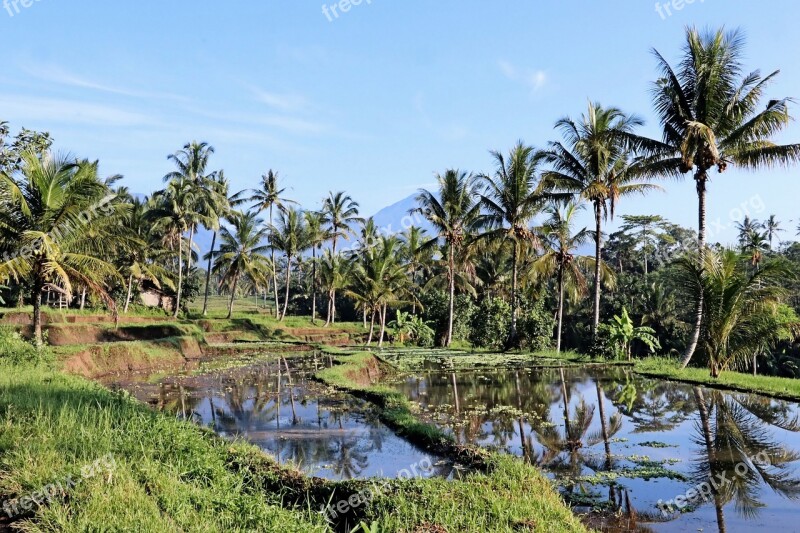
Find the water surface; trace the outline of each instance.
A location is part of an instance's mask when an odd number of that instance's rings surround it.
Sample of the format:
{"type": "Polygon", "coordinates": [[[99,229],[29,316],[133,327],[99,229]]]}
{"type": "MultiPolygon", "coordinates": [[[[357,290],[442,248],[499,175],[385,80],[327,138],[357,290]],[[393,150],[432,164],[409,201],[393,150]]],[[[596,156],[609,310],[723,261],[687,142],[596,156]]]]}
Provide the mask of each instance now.
{"type": "Polygon", "coordinates": [[[800,408],[796,403],[643,378],[622,369],[553,369],[483,370],[466,372],[426,371],[400,379],[393,385],[419,405],[425,417],[450,431],[459,442],[476,444],[515,454],[543,468],[556,480],[565,498],[581,512],[607,510],[624,519],[619,523],[597,522],[610,530],[669,531],[800,531],[800,408]]]}
{"type": "Polygon", "coordinates": [[[276,357],[234,368],[188,370],[174,375],[157,377],[129,376],[111,379],[108,386],[126,389],[139,399],[158,409],[211,428],[222,436],[243,438],[267,451],[283,464],[292,463],[308,474],[333,480],[375,477],[403,477],[411,475],[433,476],[451,476],[453,468],[451,464],[427,453],[405,441],[381,423],[369,405],[346,394],[336,392],[310,379],[314,372],[331,362],[315,353],[284,359],[276,357]]]}

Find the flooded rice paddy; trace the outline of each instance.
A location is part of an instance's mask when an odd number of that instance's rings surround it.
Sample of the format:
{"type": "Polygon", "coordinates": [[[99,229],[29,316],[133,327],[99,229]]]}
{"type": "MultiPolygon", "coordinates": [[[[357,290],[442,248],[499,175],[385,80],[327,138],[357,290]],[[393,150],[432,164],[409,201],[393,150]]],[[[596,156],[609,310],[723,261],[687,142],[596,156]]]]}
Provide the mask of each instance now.
{"type": "Polygon", "coordinates": [[[796,403],[643,378],[625,370],[568,368],[454,372],[430,370],[397,379],[393,386],[419,405],[424,417],[451,432],[458,442],[476,444],[514,454],[543,468],[557,483],[566,500],[582,512],[605,510],[622,519],[608,530],[661,531],[800,531],[800,409],[796,403]]]}
{"type": "Polygon", "coordinates": [[[157,409],[211,428],[221,436],[243,438],[267,451],[283,464],[295,465],[308,474],[332,480],[340,480],[375,477],[406,477],[413,475],[450,477],[454,473],[452,464],[429,454],[405,441],[381,423],[372,409],[364,402],[345,394],[336,392],[310,379],[314,372],[331,362],[327,358],[314,354],[298,356],[271,359],[232,368],[204,368],[189,370],[169,376],[128,376],[109,380],[107,384],[113,388],[123,389],[157,409]]]}

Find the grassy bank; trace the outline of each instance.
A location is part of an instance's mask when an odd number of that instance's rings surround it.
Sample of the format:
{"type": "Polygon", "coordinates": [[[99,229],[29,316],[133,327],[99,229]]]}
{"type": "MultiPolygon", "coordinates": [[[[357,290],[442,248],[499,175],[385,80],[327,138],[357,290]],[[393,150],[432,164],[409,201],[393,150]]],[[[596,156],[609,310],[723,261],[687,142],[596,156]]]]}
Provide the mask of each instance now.
{"type": "Polygon", "coordinates": [[[459,481],[431,480],[417,480],[394,484],[390,492],[377,498],[366,511],[365,520],[378,522],[388,531],[550,531],[586,531],[580,522],[564,504],[551,483],[535,468],[511,456],[455,445],[452,439],[435,426],[420,422],[414,414],[407,399],[395,391],[371,384],[377,370],[375,358],[370,353],[325,349],[326,353],[333,354],[339,364],[317,374],[317,378],[330,385],[368,399],[378,406],[382,420],[410,440],[432,451],[454,454],[472,464],[474,470],[459,481]],[[443,529],[422,529],[426,526],[438,526],[443,529]]]}
{"type": "Polygon", "coordinates": [[[650,377],[661,378],[718,388],[743,392],[756,393],[783,399],[800,401],[800,380],[787,378],[763,376],[726,371],[717,379],[711,377],[708,369],[693,368],[681,369],[679,364],[675,359],[657,358],[649,358],[635,362],[634,372],[650,377]]]}
{"type": "Polygon", "coordinates": [[[29,531],[246,531],[258,530],[303,532],[326,529],[320,516],[282,508],[282,494],[257,491],[229,466],[232,454],[244,454],[248,445],[226,443],[204,430],[151,411],[128,397],[112,393],[84,379],[65,375],[48,367],[30,364],[11,366],[3,361],[0,365],[0,495],[19,497],[31,495],[49,485],[59,487],[52,501],[40,507],[34,505],[27,512],[23,503],[18,507],[22,521],[15,524],[29,531]],[[113,468],[102,467],[100,472],[84,480],[82,474],[99,460],[113,457],[113,468]],[[72,489],[66,481],[71,477],[81,482],[72,489]]]}

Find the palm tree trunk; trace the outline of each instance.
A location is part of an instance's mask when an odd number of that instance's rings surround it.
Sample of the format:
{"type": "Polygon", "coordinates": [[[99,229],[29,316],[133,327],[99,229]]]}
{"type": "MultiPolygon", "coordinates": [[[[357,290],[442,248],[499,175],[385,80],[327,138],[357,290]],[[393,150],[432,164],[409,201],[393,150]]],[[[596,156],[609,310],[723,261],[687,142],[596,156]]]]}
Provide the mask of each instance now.
{"type": "MultiPolygon", "coordinates": [[[[278,287],[277,278],[277,271],[275,257],[275,251],[274,246],[271,250],[272,272],[272,280],[274,291],[275,314],[276,318],[280,318],[280,311],[278,287]]],[[[270,205],[269,211],[270,229],[273,225],[273,207],[274,206],[270,205]]],[[[272,237],[270,237],[270,243],[272,246],[272,237]]]]}
{"type": "Polygon", "coordinates": [[[193,239],[195,232],[195,227],[193,224],[190,229],[189,239],[186,262],[186,272],[187,278],[191,274],[192,261],[192,257],[193,239]]]}
{"type": "Polygon", "coordinates": [[[312,319],[311,317],[312,324],[316,324],[316,313],[317,291],[317,272],[316,249],[315,245],[312,249],[312,313],[312,319]]]}
{"type": "Polygon", "coordinates": [[[288,304],[290,292],[291,272],[291,264],[292,260],[291,256],[287,256],[286,281],[285,298],[284,303],[283,310],[280,316],[280,321],[283,321],[286,317],[288,309],[288,304]]]}
{"type": "Polygon", "coordinates": [[[518,265],[519,247],[518,242],[514,240],[513,246],[512,263],[512,283],[511,306],[511,318],[509,335],[506,344],[506,348],[509,349],[516,348],[518,344],[517,325],[517,303],[518,281],[518,265]]]}
{"type": "Polygon", "coordinates": [[[34,281],[32,297],[33,303],[33,334],[35,343],[37,347],[41,347],[43,343],[42,326],[42,311],[41,313],[42,297],[43,281],[38,278],[34,281]]]}
{"type": "Polygon", "coordinates": [[[229,301],[228,312],[227,318],[229,321],[232,317],[234,303],[237,289],[239,276],[235,276],[231,291],[231,297],[229,301]]]}
{"type": "Polygon", "coordinates": [[[331,312],[332,292],[328,291],[326,319],[326,323],[324,325],[325,328],[329,327],[331,322],[331,312]]]}
{"type": "Polygon", "coordinates": [[[375,311],[373,310],[371,317],[371,319],[369,333],[367,344],[367,346],[370,346],[373,340],[374,331],[375,319],[375,311]]]}
{"type": "MultiPolygon", "coordinates": [[[[698,238],[700,269],[704,268],[706,241],[706,191],[707,177],[705,171],[699,171],[695,177],[699,202],[698,215],[698,223],[699,225],[698,238]]],[[[681,364],[682,368],[686,368],[689,364],[697,347],[702,329],[704,298],[702,290],[698,295],[697,305],[695,313],[695,326],[681,364]]]]}
{"type": "Polygon", "coordinates": [[[132,295],[132,290],[133,276],[129,274],[127,292],[125,304],[123,312],[123,314],[127,314],[132,295]]]}
{"type": "MultiPolygon", "coordinates": [[[[331,294],[331,302],[330,323],[335,325],[336,313],[336,291],[334,287],[331,294]]],[[[334,226],[334,235],[332,243],[332,254],[335,258],[337,251],[337,236],[335,233],[337,231],[334,226]]]]}
{"type": "Polygon", "coordinates": [[[214,231],[212,238],[211,251],[210,249],[209,258],[207,264],[207,268],[206,283],[204,297],[204,301],[202,315],[205,317],[208,313],[208,303],[210,288],[211,273],[212,263],[212,258],[215,246],[217,235],[217,231],[214,231]]]}
{"type": "Polygon", "coordinates": [[[596,201],[594,206],[595,210],[595,227],[596,231],[595,240],[595,257],[594,280],[594,292],[593,315],[592,331],[593,339],[597,339],[598,330],[600,319],[601,283],[600,277],[601,267],[602,243],[602,217],[601,204],[596,201]]]}
{"type": "Polygon", "coordinates": [[[455,287],[455,269],[454,248],[451,242],[449,249],[448,269],[449,279],[449,307],[448,328],[446,342],[446,347],[450,347],[452,343],[453,337],[454,313],[455,287]]]}
{"type": "Polygon", "coordinates": [[[80,306],[80,310],[83,311],[85,307],[86,297],[87,290],[85,286],[82,289],[81,301],[80,306]]]}
{"type": "Polygon", "coordinates": [[[563,266],[559,266],[558,283],[559,299],[558,308],[557,331],[557,353],[561,354],[562,336],[563,312],[564,295],[563,266]]]}
{"type": "Polygon", "coordinates": [[[183,274],[183,263],[182,240],[180,236],[178,244],[178,285],[176,299],[174,303],[175,308],[173,318],[177,319],[179,315],[182,292],[183,274]]]}
{"type": "Polygon", "coordinates": [[[378,345],[379,349],[383,347],[386,325],[387,305],[383,305],[380,311],[380,322],[381,320],[380,336],[378,345]]]}

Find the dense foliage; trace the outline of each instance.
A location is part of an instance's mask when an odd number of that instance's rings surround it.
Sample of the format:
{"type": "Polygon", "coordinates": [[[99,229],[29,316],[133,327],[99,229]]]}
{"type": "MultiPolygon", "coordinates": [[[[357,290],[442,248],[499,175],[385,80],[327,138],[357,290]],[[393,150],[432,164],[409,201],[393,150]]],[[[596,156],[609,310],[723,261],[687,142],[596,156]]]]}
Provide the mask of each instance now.
{"type": "Polygon", "coordinates": [[[593,102],[579,119],[565,118],[556,123],[559,138],[539,150],[521,141],[506,153],[492,151],[492,171],[484,174],[449,168],[437,176],[436,188],[420,190],[412,214],[425,219],[427,231],[414,226],[392,235],[361,216],[359,204],[344,191],[331,191],[319,207],[302,207],[289,199],[277,172],[268,171],[252,189],[234,193],[222,170],[213,170],[213,146],[191,141],[168,158],[175,170],[165,176],[163,188],[142,199],[117,184],[120,176],[99,177],[97,162],[54,154],[50,135],[22,129],[14,138],[5,122],[0,127],[0,292],[7,305],[33,305],[33,338],[43,343],[42,307],[104,307],[118,315],[146,302],[179,317],[193,300],[202,296],[205,315],[210,292],[229,296],[228,316],[234,316],[236,297],[251,296],[269,306],[281,322],[292,312],[325,318],[325,327],[344,320],[363,323],[366,343],[465,344],[488,349],[574,349],[637,358],[655,351],[709,367],[713,375],[735,367],[795,376],[800,365],[795,337],[800,300],[800,244],[780,242],[781,224],[773,215],[762,223],[747,214],[735,251],[706,246],[705,219],[709,173],[735,164],[746,169],[790,164],[800,158],[800,145],[777,146],[772,140],[789,123],[788,99],[764,100],[766,85],[776,76],[744,75],[742,41],[738,33],[713,32],[702,34],[690,28],[678,70],[657,54],[659,77],[654,84],[654,106],[664,133],[659,141],[640,136],[641,117],[593,102]],[[607,236],[603,231],[624,202],[658,188],[656,180],[692,174],[697,186],[701,222],[697,232],[652,215],[623,216],[620,230],[607,236]],[[201,227],[213,233],[212,249],[200,257],[195,237],[201,227]],[[594,217],[592,228],[578,228],[574,214],[587,207],[594,217]]]}

